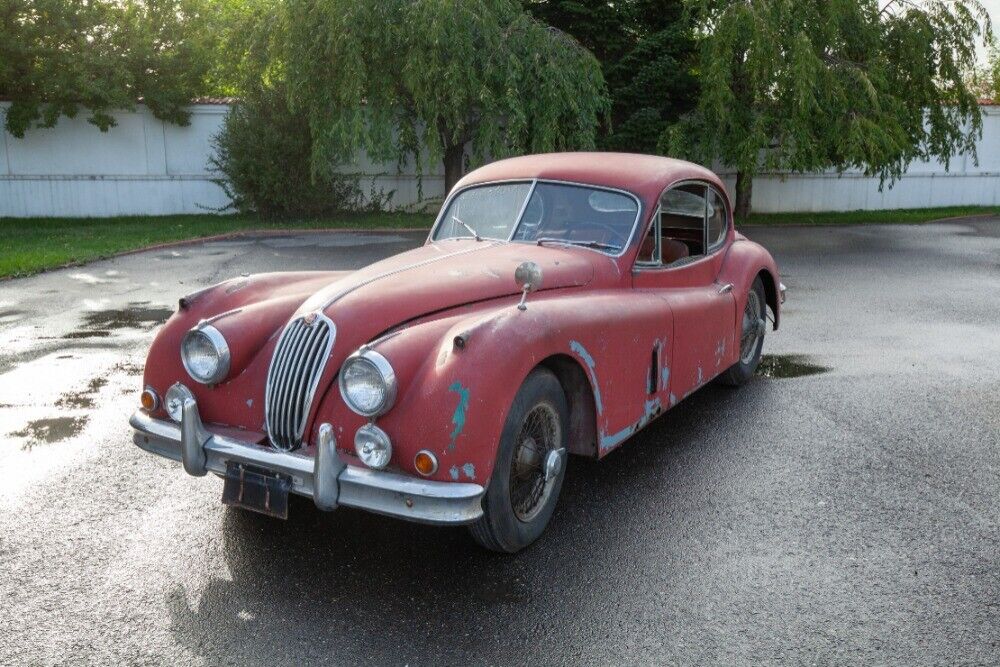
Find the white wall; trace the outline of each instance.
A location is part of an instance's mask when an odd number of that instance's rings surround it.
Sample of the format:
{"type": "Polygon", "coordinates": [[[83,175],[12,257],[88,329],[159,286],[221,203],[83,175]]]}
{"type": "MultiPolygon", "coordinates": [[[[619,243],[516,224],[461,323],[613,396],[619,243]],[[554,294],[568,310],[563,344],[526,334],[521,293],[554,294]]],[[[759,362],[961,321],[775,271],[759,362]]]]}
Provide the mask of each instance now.
{"type": "MultiPolygon", "coordinates": [[[[211,182],[208,160],[211,150],[210,137],[218,131],[228,107],[221,105],[193,105],[190,126],[180,127],[160,122],[141,105],[135,112],[115,113],[117,125],[104,133],[86,121],[86,113],[82,112],[74,118],[62,117],[53,129],[30,129],[21,140],[3,131],[0,136],[0,216],[64,216],[73,217],[204,212],[204,207],[219,208],[228,201],[220,187],[211,182]]],[[[10,104],[2,103],[0,108],[2,112],[10,104]]]]}
{"type": "MultiPolygon", "coordinates": [[[[905,175],[891,186],[879,190],[879,179],[867,177],[859,172],[791,174],[772,173],[759,176],[754,180],[752,198],[753,211],[762,212],[837,211],[909,208],[925,208],[966,205],[1000,205],[1000,106],[983,106],[983,136],[977,143],[978,166],[970,155],[954,156],[946,172],[943,164],[936,161],[911,164],[905,175]]],[[[734,192],[735,173],[723,171],[722,175],[732,196],[734,192]]]]}
{"type": "MultiPolygon", "coordinates": [[[[51,216],[79,217],[148,214],[202,213],[228,203],[221,188],[211,181],[208,161],[211,151],[211,137],[218,132],[228,107],[224,105],[192,105],[191,125],[180,127],[158,121],[141,105],[136,111],[114,114],[119,124],[104,134],[85,121],[85,112],[73,119],[62,118],[55,128],[30,130],[22,140],[0,132],[0,217],[51,216]]],[[[965,155],[954,158],[947,173],[939,163],[914,164],[901,180],[880,192],[877,179],[855,173],[765,174],[755,180],[753,196],[754,210],[764,212],[912,208],[958,205],[1000,205],[1000,106],[984,107],[984,135],[978,146],[979,166],[965,155]]],[[[443,174],[438,166],[418,181],[410,164],[399,175],[395,165],[377,165],[362,157],[358,165],[344,170],[363,174],[360,185],[366,194],[374,181],[376,190],[394,191],[393,206],[418,207],[420,188],[425,203],[443,197],[443,174]]],[[[723,173],[731,189],[735,175],[723,173]]],[[[10,105],[0,102],[0,113],[10,105]]]]}

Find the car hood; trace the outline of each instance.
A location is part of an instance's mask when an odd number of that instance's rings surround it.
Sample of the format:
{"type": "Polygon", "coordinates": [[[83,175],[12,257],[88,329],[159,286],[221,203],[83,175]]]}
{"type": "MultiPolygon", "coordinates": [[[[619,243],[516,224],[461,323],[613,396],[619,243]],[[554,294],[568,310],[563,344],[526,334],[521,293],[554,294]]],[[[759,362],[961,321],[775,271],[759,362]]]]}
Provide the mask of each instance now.
{"type": "Polygon", "coordinates": [[[418,317],[480,301],[517,294],[521,291],[514,279],[515,268],[523,262],[532,261],[541,267],[543,275],[541,290],[583,286],[594,280],[596,262],[611,263],[611,259],[594,252],[573,248],[468,240],[452,240],[427,245],[381,261],[331,282],[317,291],[301,305],[293,317],[312,312],[323,312],[337,325],[339,341],[360,345],[387,330],[418,317]]]}

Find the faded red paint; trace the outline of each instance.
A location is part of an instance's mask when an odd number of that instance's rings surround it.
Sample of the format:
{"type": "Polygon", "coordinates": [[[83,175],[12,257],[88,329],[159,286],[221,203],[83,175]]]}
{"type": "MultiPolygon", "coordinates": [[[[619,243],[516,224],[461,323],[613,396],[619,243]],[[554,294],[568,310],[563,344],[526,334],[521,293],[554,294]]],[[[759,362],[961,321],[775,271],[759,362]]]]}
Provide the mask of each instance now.
{"type": "MultiPolygon", "coordinates": [[[[703,259],[678,268],[633,272],[633,264],[661,193],[677,181],[699,179],[725,190],[716,175],[696,165],[659,157],[615,154],[554,154],[499,161],[467,175],[457,187],[497,180],[540,178],[614,187],[635,193],[642,203],[640,229],[620,259],[582,248],[466,240],[435,241],[354,272],[312,272],[257,275],[228,281],[193,296],[164,326],[151,347],[144,380],[162,396],[173,382],[182,381],[195,393],[202,418],[210,429],[238,430],[244,439],[265,442],[264,385],[273,350],[284,325],[295,315],[321,310],[337,325],[336,341],[320,382],[307,425],[308,442],[314,442],[320,423],[331,423],[345,459],[361,466],[353,451],[354,433],[366,420],[346,408],[334,380],[344,359],[362,345],[394,331],[374,346],[394,367],[400,386],[394,407],[376,421],[394,440],[391,468],[417,476],[412,459],[419,449],[433,450],[440,462],[434,479],[488,483],[507,410],[523,379],[537,364],[556,358],[573,361],[590,383],[589,393],[576,396],[572,451],[600,457],[738,360],[738,334],[748,289],[759,273],[776,288],[779,274],[770,253],[733,230],[731,216],[723,249],[703,259]],[[213,319],[232,349],[231,377],[211,388],[190,380],[181,364],[179,346],[183,334],[202,319],[213,319]],[[516,266],[529,259],[543,267],[543,289],[530,295],[526,312],[516,308],[520,293],[513,277],[516,266]],[[650,387],[653,347],[658,348],[658,364],[650,387]],[[461,350],[453,342],[460,333],[467,341],[461,350]],[[725,283],[733,283],[732,293],[718,293],[725,283]]],[[[778,327],[780,303],[768,295],[778,327]]]]}

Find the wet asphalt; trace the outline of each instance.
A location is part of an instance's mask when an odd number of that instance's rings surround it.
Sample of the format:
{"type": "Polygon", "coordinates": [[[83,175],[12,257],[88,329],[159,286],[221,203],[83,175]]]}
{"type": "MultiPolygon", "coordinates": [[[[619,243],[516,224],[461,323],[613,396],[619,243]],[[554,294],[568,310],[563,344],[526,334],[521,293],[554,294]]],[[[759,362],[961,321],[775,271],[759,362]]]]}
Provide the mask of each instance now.
{"type": "Polygon", "coordinates": [[[686,400],[601,463],[572,459],[559,506],[544,538],[520,555],[502,556],[479,550],[463,530],[419,526],[349,510],[321,514],[306,501],[294,502],[287,523],[220,506],[221,480],[186,477],[177,465],[145,454],[132,445],[127,418],[137,404],[145,347],[180,295],[241,273],[288,269],[354,268],[419,244],[423,234],[314,234],[219,241],[140,253],[0,284],[0,665],[69,664],[232,665],[371,664],[997,664],[1000,653],[1000,219],[927,225],[746,229],[775,254],[790,292],[780,331],[766,336],[767,371],[739,390],[710,385],[686,400]]]}

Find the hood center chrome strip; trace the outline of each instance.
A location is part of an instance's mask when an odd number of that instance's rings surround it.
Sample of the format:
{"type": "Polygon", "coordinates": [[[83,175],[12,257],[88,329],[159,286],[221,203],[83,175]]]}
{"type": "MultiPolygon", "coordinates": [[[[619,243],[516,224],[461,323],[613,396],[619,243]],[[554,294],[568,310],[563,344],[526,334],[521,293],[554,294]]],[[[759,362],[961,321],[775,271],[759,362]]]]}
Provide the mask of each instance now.
{"type": "Polygon", "coordinates": [[[413,269],[422,267],[439,261],[493,247],[508,245],[504,241],[483,242],[478,243],[474,247],[434,257],[388,271],[365,280],[358,284],[349,287],[337,293],[322,305],[319,310],[324,311],[339,300],[356,291],[375,282],[413,269]]]}

